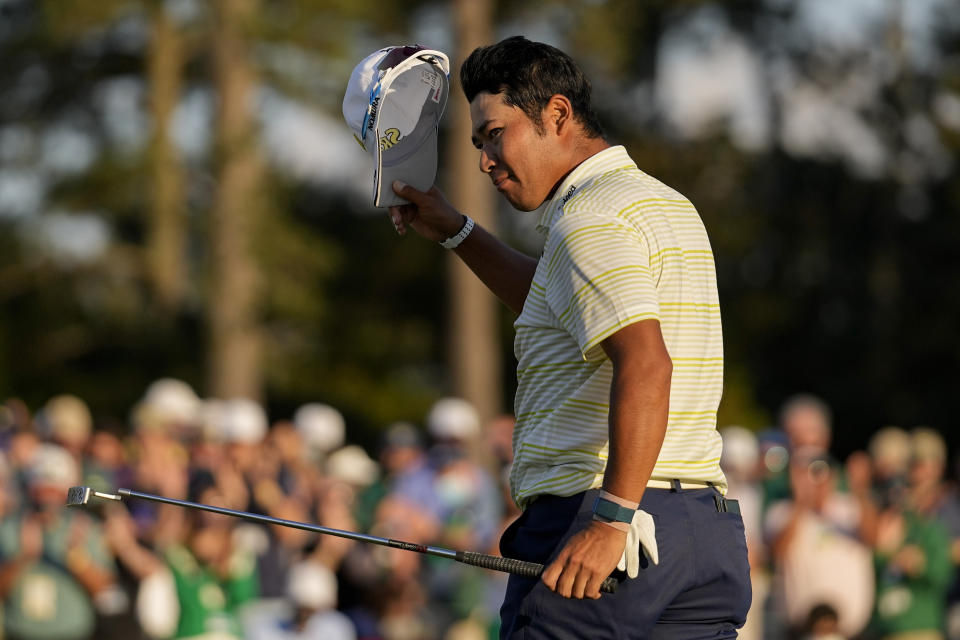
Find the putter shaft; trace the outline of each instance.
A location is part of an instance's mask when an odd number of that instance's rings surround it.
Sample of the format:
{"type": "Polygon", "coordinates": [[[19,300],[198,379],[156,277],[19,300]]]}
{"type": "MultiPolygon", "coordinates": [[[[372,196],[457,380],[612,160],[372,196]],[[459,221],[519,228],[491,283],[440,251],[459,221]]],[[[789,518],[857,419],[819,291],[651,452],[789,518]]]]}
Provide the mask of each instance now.
{"type": "Polygon", "coordinates": [[[284,526],[327,535],[331,535],[348,539],[428,554],[452,559],[456,559],[457,551],[426,545],[422,545],[349,531],[332,528],[296,521],[281,519],[265,515],[231,509],[138,492],[133,490],[121,488],[117,490],[119,495],[116,499],[123,497],[129,497],[153,501],[235,517],[264,524],[284,526]]]}
{"type": "MultiPolygon", "coordinates": [[[[475,552],[450,550],[445,548],[402,541],[295,521],[205,504],[197,503],[120,488],[115,495],[94,491],[89,487],[72,487],[67,493],[67,505],[80,506],[88,504],[91,498],[119,501],[126,497],[135,498],[205,511],[265,524],[282,526],[369,543],[446,558],[470,565],[532,578],[539,578],[545,567],[541,564],[475,552]]],[[[603,581],[600,591],[614,594],[618,584],[616,578],[608,577],[603,581]]]]}

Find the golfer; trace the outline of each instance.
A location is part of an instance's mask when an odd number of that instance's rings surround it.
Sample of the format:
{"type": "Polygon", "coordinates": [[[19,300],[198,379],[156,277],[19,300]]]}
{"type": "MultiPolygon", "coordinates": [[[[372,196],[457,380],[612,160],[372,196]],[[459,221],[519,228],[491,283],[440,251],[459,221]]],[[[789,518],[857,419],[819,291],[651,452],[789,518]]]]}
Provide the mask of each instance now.
{"type": "Polygon", "coordinates": [[[722,441],[716,430],[716,413],[721,396],[723,360],[720,313],[712,251],[700,217],[687,198],[641,171],[623,148],[605,140],[592,109],[589,82],[569,56],[551,46],[516,37],[473,51],[459,72],[470,107],[473,145],[479,150],[479,168],[515,209],[527,212],[543,207],[538,227],[546,237],[543,254],[537,261],[505,245],[450,205],[435,186],[425,193],[396,181],[393,190],[410,203],[388,209],[399,234],[409,229],[454,251],[501,300],[517,313],[515,349],[519,365],[511,492],[523,513],[500,540],[503,555],[547,564],[540,580],[511,576],[501,613],[503,638],[735,638],[750,605],[750,581],[743,527],[736,503],[722,497],[727,487],[719,465],[722,441]],[[599,584],[612,573],[623,579],[616,593],[600,595],[599,584]]]}

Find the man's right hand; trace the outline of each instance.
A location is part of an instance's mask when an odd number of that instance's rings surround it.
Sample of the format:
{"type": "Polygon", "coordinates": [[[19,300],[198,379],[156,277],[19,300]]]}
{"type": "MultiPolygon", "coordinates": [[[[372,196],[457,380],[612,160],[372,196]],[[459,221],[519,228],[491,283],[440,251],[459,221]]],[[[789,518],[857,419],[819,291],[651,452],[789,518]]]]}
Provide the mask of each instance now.
{"type": "Polygon", "coordinates": [[[390,207],[389,212],[392,223],[400,235],[405,235],[408,226],[426,239],[439,243],[455,235],[462,229],[465,222],[464,216],[452,207],[441,192],[435,186],[425,193],[399,181],[395,181],[392,186],[396,194],[408,200],[409,204],[390,207]]]}

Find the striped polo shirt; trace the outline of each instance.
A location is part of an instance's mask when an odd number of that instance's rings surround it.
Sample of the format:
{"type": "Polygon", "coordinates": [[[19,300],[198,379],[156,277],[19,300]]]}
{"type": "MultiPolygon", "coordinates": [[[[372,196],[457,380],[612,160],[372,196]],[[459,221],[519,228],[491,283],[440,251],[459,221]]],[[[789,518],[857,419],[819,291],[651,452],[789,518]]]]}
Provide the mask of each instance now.
{"type": "Polygon", "coordinates": [[[547,237],[523,311],[515,322],[518,387],[515,400],[514,462],[511,473],[511,491],[521,509],[539,494],[569,496],[601,485],[609,447],[608,420],[612,365],[602,349],[601,342],[621,328],[646,319],[657,319],[673,364],[667,432],[651,479],[713,482],[723,492],[727,484],[719,465],[722,441],[716,429],[716,415],[722,392],[723,362],[722,332],[713,256],[703,222],[687,198],[638,169],[622,146],[610,147],[583,162],[565,178],[542,213],[539,228],[547,237]]]}

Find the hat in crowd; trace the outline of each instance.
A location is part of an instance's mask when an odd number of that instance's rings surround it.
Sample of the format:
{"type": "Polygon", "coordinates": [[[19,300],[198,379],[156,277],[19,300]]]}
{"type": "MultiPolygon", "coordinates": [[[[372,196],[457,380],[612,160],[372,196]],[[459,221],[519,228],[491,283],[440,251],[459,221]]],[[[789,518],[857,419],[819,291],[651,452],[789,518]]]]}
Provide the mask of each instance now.
{"type": "Polygon", "coordinates": [[[911,453],[911,439],[909,434],[902,428],[895,426],[887,426],[880,429],[871,436],[868,445],[868,452],[875,465],[886,473],[903,473],[908,469],[911,453]]]}
{"type": "Polygon", "coordinates": [[[148,387],[144,395],[143,402],[153,407],[170,421],[187,422],[195,421],[202,402],[190,385],[185,382],[171,378],[163,378],[155,381],[148,387]]]}
{"type": "Polygon", "coordinates": [[[946,459],[946,445],[943,438],[939,432],[932,428],[928,427],[917,427],[912,430],[910,434],[911,442],[911,456],[914,461],[923,461],[943,463],[946,459]]]}
{"type": "Polygon", "coordinates": [[[373,461],[362,447],[355,445],[349,445],[336,450],[328,456],[325,464],[326,472],[333,478],[355,486],[368,486],[374,482],[379,475],[379,465],[373,461]]]}
{"type": "Polygon", "coordinates": [[[201,405],[198,411],[198,420],[199,434],[206,442],[224,442],[226,434],[223,432],[224,414],[227,403],[223,400],[216,398],[208,398],[201,401],[201,405]]]}
{"type": "Polygon", "coordinates": [[[721,468],[725,471],[731,471],[737,473],[749,473],[756,467],[759,456],[759,445],[756,435],[751,431],[741,426],[727,426],[720,430],[723,446],[720,462],[721,468]]]}
{"type": "Polygon", "coordinates": [[[430,435],[439,440],[450,440],[463,441],[470,440],[480,435],[480,419],[478,413],[471,403],[463,399],[450,397],[438,400],[432,407],[427,416],[427,425],[430,435]]]}
{"type": "Polygon", "coordinates": [[[374,163],[373,195],[375,207],[387,207],[407,203],[393,192],[392,183],[397,179],[425,192],[434,184],[437,168],[437,138],[438,126],[446,105],[449,91],[449,59],[441,52],[413,45],[385,47],[369,55],[353,69],[343,101],[343,115],[361,146],[372,155],[374,163]]]}
{"type": "Polygon", "coordinates": [[[293,417],[294,425],[308,447],[314,453],[325,454],[343,445],[345,438],[346,425],[342,414],[335,408],[325,404],[317,403],[309,403],[298,408],[293,417]]]}
{"type": "Polygon", "coordinates": [[[389,425],[386,429],[382,439],[382,445],[384,449],[397,448],[419,448],[423,446],[423,441],[420,433],[416,426],[408,422],[400,421],[389,425]]]}
{"type": "Polygon", "coordinates": [[[86,441],[92,430],[93,421],[90,410],[84,401],[73,395],[64,394],[53,397],[47,402],[38,414],[36,422],[38,427],[39,435],[44,438],[57,440],[63,442],[81,442],[86,441]]]}
{"type": "Polygon", "coordinates": [[[314,561],[304,560],[292,566],[288,574],[287,593],[296,606],[307,609],[316,610],[328,610],[336,607],[338,586],[334,573],[326,567],[314,561]]]}
{"type": "Polygon", "coordinates": [[[268,420],[264,409],[260,404],[252,400],[244,398],[235,398],[226,401],[221,405],[214,419],[218,422],[218,430],[223,440],[229,443],[242,444],[257,444],[265,438],[268,430],[268,420]]]}
{"type": "Polygon", "coordinates": [[[72,455],[65,449],[57,445],[44,443],[38,446],[30,460],[27,476],[27,481],[29,486],[43,485],[48,486],[69,487],[77,484],[80,478],[78,466],[72,455]]]}
{"type": "Polygon", "coordinates": [[[143,397],[134,409],[132,419],[137,431],[157,431],[168,432],[175,431],[181,433],[196,428],[199,422],[202,402],[190,385],[183,381],[171,378],[161,378],[148,385],[143,397]]]}

